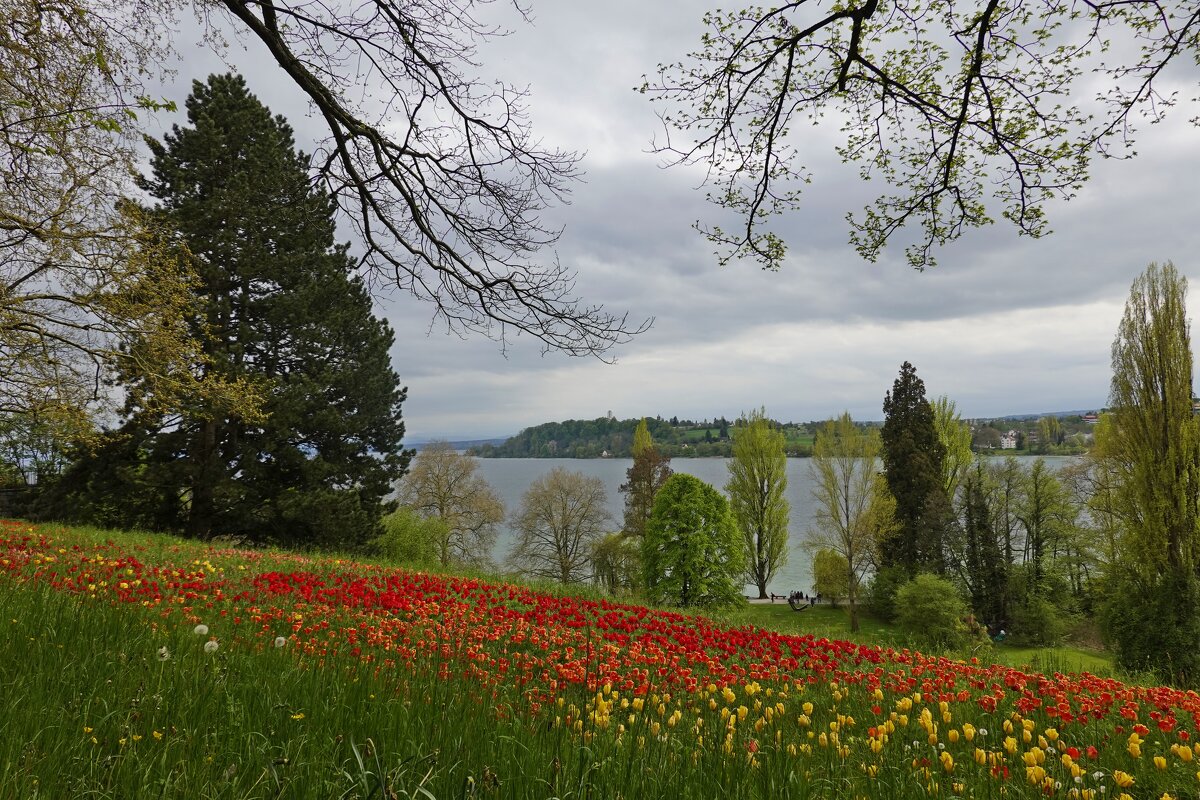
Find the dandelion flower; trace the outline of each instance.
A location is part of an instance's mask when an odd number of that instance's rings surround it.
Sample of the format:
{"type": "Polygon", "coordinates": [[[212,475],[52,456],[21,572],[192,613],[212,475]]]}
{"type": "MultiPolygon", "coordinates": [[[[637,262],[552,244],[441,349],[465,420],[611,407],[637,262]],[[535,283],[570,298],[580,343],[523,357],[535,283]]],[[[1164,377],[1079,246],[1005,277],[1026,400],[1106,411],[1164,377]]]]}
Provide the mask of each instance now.
{"type": "Polygon", "coordinates": [[[157,657],[159,661],[165,661],[170,659],[170,653],[167,647],[164,645],[158,649],[157,653],[157,657]]]}
{"type": "Polygon", "coordinates": [[[277,636],[274,641],[274,646],[277,648],[284,647],[287,643],[287,639],[282,636],[277,636]]]}
{"type": "Polygon", "coordinates": [[[209,629],[207,625],[203,624],[198,624],[193,628],[193,633],[198,636],[205,636],[209,634],[209,629]]]}
{"type": "Polygon", "coordinates": [[[215,640],[210,640],[205,643],[203,647],[205,653],[209,653],[210,654],[216,652],[219,648],[219,643],[215,640]]]}

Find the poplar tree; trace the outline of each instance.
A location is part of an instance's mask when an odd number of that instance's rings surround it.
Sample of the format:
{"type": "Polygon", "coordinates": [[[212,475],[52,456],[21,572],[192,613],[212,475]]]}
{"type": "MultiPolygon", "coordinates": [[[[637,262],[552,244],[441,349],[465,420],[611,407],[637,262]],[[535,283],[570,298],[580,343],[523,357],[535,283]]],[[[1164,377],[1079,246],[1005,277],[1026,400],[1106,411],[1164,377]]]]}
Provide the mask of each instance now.
{"type": "Polygon", "coordinates": [[[787,485],[786,442],[784,434],[759,410],[742,419],[732,446],[732,458],[728,465],[729,479],[725,488],[734,517],[744,538],[747,557],[749,581],[757,586],[759,599],[767,598],[767,586],[778,571],[787,562],[789,507],[785,494],[787,485]]]}
{"type": "MultiPolygon", "coordinates": [[[[311,183],[308,157],[296,151],[291,128],[249,93],[242,78],[223,74],[195,84],[187,101],[188,127],[175,126],[163,142],[151,141],[151,172],[142,187],[160,202],[153,215],[177,233],[194,256],[195,292],[201,314],[192,322],[205,356],[193,366],[201,380],[244,381],[262,396],[262,415],[252,418],[211,405],[198,396],[178,414],[164,415],[154,405],[145,377],[135,370],[123,376],[131,399],[119,444],[105,456],[125,465],[126,491],[141,499],[142,523],[203,538],[226,534],[254,540],[345,546],[379,535],[385,497],[405,468],[410,454],[401,449],[404,390],[390,364],[391,329],[371,313],[371,300],[344,246],[335,245],[332,200],[311,183]]],[[[83,491],[99,504],[121,487],[89,485],[85,476],[83,491]]]]}
{"type": "Polygon", "coordinates": [[[1200,430],[1193,409],[1193,357],[1185,305],[1187,282],[1170,262],[1164,265],[1151,264],[1134,282],[1113,346],[1109,425],[1098,426],[1098,447],[1114,477],[1111,506],[1120,522],[1119,557],[1111,566],[1105,625],[1116,647],[1119,662],[1127,667],[1153,668],[1163,676],[1190,683],[1200,679],[1200,656],[1195,645],[1200,639],[1200,586],[1197,574],[1200,557],[1200,430]]]}

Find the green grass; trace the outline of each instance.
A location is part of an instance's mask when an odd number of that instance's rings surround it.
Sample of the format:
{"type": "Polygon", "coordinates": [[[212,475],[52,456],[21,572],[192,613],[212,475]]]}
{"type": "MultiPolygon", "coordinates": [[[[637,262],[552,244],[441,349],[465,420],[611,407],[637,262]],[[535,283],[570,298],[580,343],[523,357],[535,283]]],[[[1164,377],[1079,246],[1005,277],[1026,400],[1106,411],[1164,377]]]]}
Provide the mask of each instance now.
{"type": "MultiPolygon", "coordinates": [[[[865,614],[859,614],[860,631],[851,632],[848,609],[818,606],[799,612],[792,611],[784,601],[770,604],[753,604],[721,617],[733,624],[749,624],[784,633],[815,636],[899,648],[907,646],[904,634],[895,626],[886,624],[865,614]]],[[[998,642],[982,659],[1009,666],[1043,672],[1086,672],[1103,676],[1116,676],[1117,672],[1110,654],[1068,645],[1053,647],[1022,647],[998,642]]]]}

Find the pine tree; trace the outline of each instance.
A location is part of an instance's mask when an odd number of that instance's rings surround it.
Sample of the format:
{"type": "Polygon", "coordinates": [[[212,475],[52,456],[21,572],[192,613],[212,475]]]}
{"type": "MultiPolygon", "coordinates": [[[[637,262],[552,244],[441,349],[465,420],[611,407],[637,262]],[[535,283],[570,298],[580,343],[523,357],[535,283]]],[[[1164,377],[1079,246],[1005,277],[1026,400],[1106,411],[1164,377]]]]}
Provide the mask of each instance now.
{"type": "Polygon", "coordinates": [[[925,387],[912,365],[905,361],[891,391],[886,393],[883,405],[885,420],[881,433],[883,466],[889,490],[896,500],[895,516],[898,527],[896,534],[881,545],[882,567],[901,567],[911,575],[919,571],[930,571],[941,574],[945,572],[944,533],[948,524],[947,515],[950,505],[945,495],[942,479],[945,450],[936,433],[933,410],[925,395],[925,387]]]}
{"type": "MultiPolygon", "coordinates": [[[[197,402],[175,419],[161,419],[134,401],[123,433],[140,442],[140,491],[158,495],[153,525],[203,538],[224,534],[259,540],[346,546],[379,534],[385,498],[410,457],[400,446],[404,430],[400,409],[406,394],[389,362],[393,335],[388,325],[371,314],[371,300],[344,247],[334,244],[333,202],[310,183],[307,156],[296,151],[291,128],[249,93],[242,78],[226,74],[195,83],[187,104],[189,127],[176,127],[160,142],[150,141],[152,174],[142,185],[159,203],[156,213],[179,233],[194,255],[203,319],[195,321],[208,359],[202,375],[249,382],[263,394],[263,420],[247,419],[197,402]]],[[[133,399],[138,397],[139,375],[126,375],[133,399]]]]}

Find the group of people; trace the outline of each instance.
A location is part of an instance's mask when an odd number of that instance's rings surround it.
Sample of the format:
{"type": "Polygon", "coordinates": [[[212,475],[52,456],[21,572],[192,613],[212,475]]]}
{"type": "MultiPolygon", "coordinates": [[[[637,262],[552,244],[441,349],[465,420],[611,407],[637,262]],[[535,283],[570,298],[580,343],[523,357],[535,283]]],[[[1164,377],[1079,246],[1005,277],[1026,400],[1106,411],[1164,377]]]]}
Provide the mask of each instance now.
{"type": "Polygon", "coordinates": [[[793,591],[786,596],[773,594],[769,595],[772,603],[778,600],[786,600],[790,605],[794,605],[798,603],[806,603],[810,605],[819,603],[821,599],[820,592],[813,595],[807,595],[803,592],[799,591],[793,591]]]}

